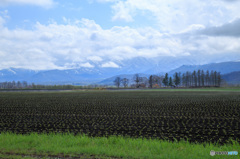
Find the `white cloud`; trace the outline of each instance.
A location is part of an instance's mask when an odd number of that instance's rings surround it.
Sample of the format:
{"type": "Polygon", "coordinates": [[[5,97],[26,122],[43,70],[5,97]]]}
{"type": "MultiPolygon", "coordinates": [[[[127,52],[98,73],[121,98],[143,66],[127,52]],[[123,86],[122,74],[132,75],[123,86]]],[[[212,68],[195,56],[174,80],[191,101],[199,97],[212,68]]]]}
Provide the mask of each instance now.
{"type": "Polygon", "coordinates": [[[192,44],[192,45],[194,44],[198,46],[198,51],[200,51],[204,53],[210,54],[214,54],[217,56],[218,54],[222,54],[224,53],[228,55],[228,53],[233,53],[231,52],[239,53],[240,51],[240,38],[230,37],[223,37],[215,36],[217,37],[204,36],[200,36],[199,40],[194,41],[192,44]]]}
{"type": "Polygon", "coordinates": [[[8,14],[8,10],[3,10],[5,11],[0,11],[0,28],[4,26],[6,22],[6,20],[10,18],[8,14]]]}
{"type": "Polygon", "coordinates": [[[0,3],[0,5],[4,6],[7,5],[16,5],[14,4],[21,5],[34,5],[46,8],[52,7],[54,5],[54,1],[52,0],[1,0],[0,3]]]}
{"type": "MultiPolygon", "coordinates": [[[[65,69],[85,67],[91,68],[95,67],[108,67],[119,68],[124,62],[124,60],[139,57],[152,58],[157,59],[164,56],[172,57],[185,56],[203,57],[203,55],[212,54],[235,53],[240,52],[240,39],[236,37],[229,37],[213,36],[194,34],[166,34],[150,27],[146,28],[136,29],[128,27],[113,27],[109,29],[104,29],[93,21],[87,19],[83,19],[73,23],[62,25],[56,23],[52,23],[48,25],[44,25],[40,23],[36,23],[34,30],[16,29],[10,30],[5,26],[0,27],[0,69],[12,67],[33,69],[37,70],[46,69],[65,69]]],[[[199,25],[190,27],[189,31],[195,30],[202,27],[199,25]]]]}
{"type": "Polygon", "coordinates": [[[0,52],[0,58],[5,56],[7,54],[5,52],[1,51],[0,52]]]}
{"type": "Polygon", "coordinates": [[[115,68],[119,68],[119,67],[116,63],[112,62],[108,62],[103,64],[102,63],[101,67],[106,67],[115,68]]]}
{"type": "Polygon", "coordinates": [[[199,24],[193,24],[189,26],[185,29],[180,32],[181,34],[184,33],[194,32],[200,30],[207,28],[203,25],[199,24]]]}
{"type": "Polygon", "coordinates": [[[3,27],[3,26],[5,22],[4,17],[3,19],[0,15],[0,28],[3,27]]]}
{"type": "Polygon", "coordinates": [[[86,59],[96,62],[101,62],[103,59],[101,57],[97,56],[91,56],[86,59]]]}
{"type": "MultiPolygon", "coordinates": [[[[102,2],[116,2],[120,0],[97,0],[95,1],[102,2]]],[[[93,0],[88,0],[91,1],[93,0]]]]}
{"type": "Polygon", "coordinates": [[[133,21],[133,20],[132,16],[130,12],[131,12],[131,9],[126,7],[125,6],[124,2],[121,1],[119,2],[115,5],[112,7],[115,13],[113,14],[115,14],[112,19],[115,20],[124,20],[128,22],[133,21]]]}
{"type": "Polygon", "coordinates": [[[81,67],[93,68],[94,66],[95,65],[91,65],[88,61],[87,63],[80,64],[81,67]]]}
{"type": "MultiPolygon", "coordinates": [[[[185,1],[173,0],[168,1],[160,0],[118,0],[113,3],[112,7],[114,15],[113,16],[113,20],[124,20],[128,22],[134,21],[135,16],[139,15],[141,16],[145,14],[145,12],[149,13],[155,18],[155,22],[157,22],[159,27],[161,31],[173,32],[177,32],[181,31],[194,24],[199,24],[205,26],[213,26],[220,25],[238,17],[239,17],[239,11],[240,1],[234,1],[230,3],[223,0],[222,1],[216,0],[207,1],[197,0],[183,0],[185,1]]],[[[147,18],[143,16],[142,18],[147,18]]]]}

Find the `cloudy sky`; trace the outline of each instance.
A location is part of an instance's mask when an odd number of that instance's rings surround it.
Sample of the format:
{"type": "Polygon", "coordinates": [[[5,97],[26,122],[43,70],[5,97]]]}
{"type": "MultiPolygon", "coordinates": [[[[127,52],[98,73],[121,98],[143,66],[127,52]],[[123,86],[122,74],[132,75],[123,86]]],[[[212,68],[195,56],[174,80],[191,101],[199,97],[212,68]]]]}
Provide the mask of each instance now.
{"type": "Polygon", "coordinates": [[[117,63],[137,57],[142,57],[150,59],[160,59],[163,57],[182,57],[199,59],[198,64],[203,64],[209,62],[219,62],[240,59],[240,0],[172,0],[170,1],[162,0],[55,0],[0,0],[0,69],[12,67],[17,68],[25,68],[38,70],[53,69],[64,69],[84,67],[84,68],[105,67],[111,67],[115,68],[122,67],[117,63]]]}

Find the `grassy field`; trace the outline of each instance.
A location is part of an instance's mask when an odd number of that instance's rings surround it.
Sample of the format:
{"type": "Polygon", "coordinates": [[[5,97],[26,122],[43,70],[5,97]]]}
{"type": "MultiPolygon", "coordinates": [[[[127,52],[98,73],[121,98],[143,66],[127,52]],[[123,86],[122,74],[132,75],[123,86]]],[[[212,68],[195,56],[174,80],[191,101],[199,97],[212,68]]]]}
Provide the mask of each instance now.
{"type": "Polygon", "coordinates": [[[175,142],[171,142],[153,139],[152,140],[142,139],[136,139],[112,136],[108,137],[96,137],[94,138],[83,135],[79,135],[75,136],[70,134],[39,134],[33,133],[29,135],[19,135],[8,133],[2,133],[0,136],[0,158],[21,158],[25,157],[32,158],[42,157],[47,158],[55,158],[59,157],[66,158],[72,158],[76,157],[87,158],[135,158],[156,159],[158,158],[167,159],[171,158],[176,159],[195,158],[193,159],[222,158],[239,158],[239,156],[210,156],[210,150],[219,151],[240,151],[240,144],[233,141],[233,144],[224,145],[208,144],[191,144],[185,141],[175,142]]]}
{"type": "MultiPolygon", "coordinates": [[[[47,155],[53,158],[60,157],[69,157],[73,155],[84,158],[96,158],[100,157],[105,158],[123,157],[128,158],[210,158],[210,150],[221,151],[239,151],[240,127],[240,93],[238,89],[214,88],[206,89],[164,89],[124,91],[97,91],[90,90],[54,92],[0,92],[0,158],[18,158],[25,157],[32,158],[43,157],[47,155]],[[231,144],[230,139],[237,141],[231,144]],[[68,133],[75,134],[70,136],[68,133]],[[11,134],[5,132],[11,132],[11,134]]],[[[240,156],[214,156],[214,158],[235,158],[240,156]]]]}
{"type": "Polygon", "coordinates": [[[202,92],[207,91],[228,91],[226,92],[236,91],[240,92],[240,86],[239,88],[237,87],[228,87],[224,88],[196,88],[192,89],[190,88],[186,89],[182,88],[168,89],[147,89],[145,90],[152,91],[184,91],[182,92],[187,91],[191,91],[189,92],[194,91],[192,92],[199,91],[204,91],[202,92]]]}
{"type": "Polygon", "coordinates": [[[191,92],[200,91],[204,92],[213,91],[217,91],[236,92],[234,91],[240,92],[240,87],[221,87],[199,88],[163,88],[165,87],[159,88],[155,88],[151,89],[147,88],[142,88],[138,89],[134,88],[122,88],[124,87],[118,88],[104,88],[99,87],[95,88],[87,89],[82,88],[68,89],[0,89],[0,93],[3,92],[29,92],[36,93],[40,92],[49,93],[55,93],[60,92],[58,93],[65,92],[76,92],[89,91],[93,92],[104,91],[157,91],[176,92],[181,91],[186,92],[190,91],[191,92]]]}

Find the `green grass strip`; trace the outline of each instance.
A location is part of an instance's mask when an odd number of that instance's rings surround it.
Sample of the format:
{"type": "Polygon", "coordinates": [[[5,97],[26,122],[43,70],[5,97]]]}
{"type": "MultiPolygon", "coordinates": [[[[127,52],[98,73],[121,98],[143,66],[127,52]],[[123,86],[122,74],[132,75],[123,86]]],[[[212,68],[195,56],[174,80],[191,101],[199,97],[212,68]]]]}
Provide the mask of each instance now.
{"type": "Polygon", "coordinates": [[[195,158],[193,159],[212,158],[239,158],[239,155],[235,156],[210,156],[210,150],[219,151],[240,151],[240,144],[232,140],[233,144],[228,144],[223,146],[212,144],[191,144],[185,141],[175,142],[174,143],[155,139],[152,140],[148,139],[137,139],[122,137],[113,136],[108,138],[104,137],[89,137],[85,135],[81,135],[75,136],[71,134],[39,134],[33,133],[29,135],[18,135],[10,133],[2,133],[0,136],[0,154],[4,154],[7,152],[22,154],[26,154],[27,157],[32,154],[43,155],[53,155],[62,154],[66,155],[75,156],[79,154],[92,155],[109,156],[113,157],[134,158],[139,158],[154,159],[158,158],[167,159],[171,158],[176,159],[195,158]]]}

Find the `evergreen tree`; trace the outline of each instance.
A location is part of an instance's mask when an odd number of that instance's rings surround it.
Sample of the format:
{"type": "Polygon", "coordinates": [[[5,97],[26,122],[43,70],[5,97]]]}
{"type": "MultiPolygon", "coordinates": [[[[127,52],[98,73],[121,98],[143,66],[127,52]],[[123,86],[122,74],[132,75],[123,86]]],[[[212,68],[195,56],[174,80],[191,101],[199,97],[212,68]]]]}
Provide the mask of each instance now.
{"type": "Polygon", "coordinates": [[[174,82],[177,87],[180,83],[180,78],[178,73],[176,72],[174,76],[174,82]]]}
{"type": "Polygon", "coordinates": [[[205,82],[208,87],[210,84],[210,79],[209,70],[207,70],[205,78],[205,82]]]}
{"type": "Polygon", "coordinates": [[[217,86],[218,84],[217,76],[217,72],[215,70],[214,73],[214,86],[217,86]]]}
{"type": "Polygon", "coordinates": [[[194,78],[191,72],[190,71],[189,78],[190,81],[189,84],[190,82],[189,86],[193,86],[194,84],[194,78]]]}
{"type": "Polygon", "coordinates": [[[166,73],[162,83],[166,86],[168,86],[168,73],[166,73]]]}
{"type": "Polygon", "coordinates": [[[217,75],[217,81],[219,88],[221,85],[221,83],[222,81],[220,72],[218,72],[217,75]]]}
{"type": "Polygon", "coordinates": [[[178,73],[179,80],[179,84],[181,87],[182,83],[182,79],[181,81],[182,77],[181,72],[178,73]]]}
{"type": "Polygon", "coordinates": [[[204,82],[205,82],[204,78],[205,80],[205,74],[203,69],[201,72],[201,84],[204,88],[205,84],[204,82]]]}
{"type": "Polygon", "coordinates": [[[197,75],[197,80],[198,82],[197,81],[199,88],[201,85],[201,72],[202,71],[198,70],[197,75]]]}
{"type": "Polygon", "coordinates": [[[187,87],[186,78],[185,73],[183,73],[182,78],[181,82],[182,80],[182,85],[186,87],[187,87]]]}
{"type": "Polygon", "coordinates": [[[149,87],[152,88],[153,82],[153,78],[152,74],[149,78],[149,87]]]}
{"type": "Polygon", "coordinates": [[[213,69],[210,74],[210,86],[214,86],[215,85],[214,82],[214,74],[213,69]]]}
{"type": "Polygon", "coordinates": [[[173,85],[172,78],[171,76],[169,79],[169,86],[172,86],[173,85]]]}
{"type": "Polygon", "coordinates": [[[197,87],[197,77],[195,69],[194,72],[192,74],[192,78],[194,82],[194,86],[197,87]]]}
{"type": "Polygon", "coordinates": [[[190,78],[191,75],[192,74],[187,71],[186,74],[186,87],[189,87],[190,85],[190,80],[191,76],[190,78]]]}

